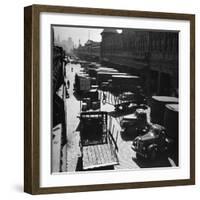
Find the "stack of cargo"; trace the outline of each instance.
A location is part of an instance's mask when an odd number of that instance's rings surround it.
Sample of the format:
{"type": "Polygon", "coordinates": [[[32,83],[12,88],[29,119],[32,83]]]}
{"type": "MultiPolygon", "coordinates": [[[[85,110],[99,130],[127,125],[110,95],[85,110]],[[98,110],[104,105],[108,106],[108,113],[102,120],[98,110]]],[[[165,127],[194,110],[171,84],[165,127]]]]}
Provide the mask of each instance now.
{"type": "Polygon", "coordinates": [[[76,74],[75,79],[75,85],[74,85],[76,92],[80,94],[84,92],[89,91],[91,86],[91,79],[88,75],[84,73],[79,73],[81,74],[76,74]]]}
{"type": "Polygon", "coordinates": [[[179,159],[179,124],[179,108],[178,104],[167,104],[166,107],[164,115],[164,126],[165,126],[168,137],[172,139],[173,141],[173,153],[172,155],[175,162],[178,167],[179,159]]]}
{"type": "Polygon", "coordinates": [[[178,120],[179,108],[178,104],[168,104],[165,106],[164,121],[164,125],[167,131],[168,136],[170,136],[172,138],[177,139],[178,137],[178,123],[179,125],[178,120]]]}
{"type": "Polygon", "coordinates": [[[79,84],[81,84],[79,86],[81,91],[88,91],[90,88],[90,81],[91,79],[89,77],[85,76],[79,76],[79,80],[80,80],[79,84]]]}
{"type": "Polygon", "coordinates": [[[90,109],[95,110],[100,109],[100,103],[98,91],[96,89],[93,89],[89,90],[90,91],[84,93],[83,98],[84,96],[83,100],[82,109],[83,111],[90,110],[90,109]]]}
{"type": "Polygon", "coordinates": [[[164,119],[165,105],[168,104],[178,104],[178,98],[174,97],[166,96],[152,96],[150,103],[151,111],[151,122],[154,123],[162,125],[164,125],[164,119]]]}

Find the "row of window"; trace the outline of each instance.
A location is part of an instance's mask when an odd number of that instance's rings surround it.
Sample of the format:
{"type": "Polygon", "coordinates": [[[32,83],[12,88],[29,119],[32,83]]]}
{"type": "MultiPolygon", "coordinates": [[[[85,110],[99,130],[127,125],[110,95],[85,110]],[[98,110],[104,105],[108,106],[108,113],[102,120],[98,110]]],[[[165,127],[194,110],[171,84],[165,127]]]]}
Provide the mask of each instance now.
{"type": "Polygon", "coordinates": [[[176,36],[175,34],[173,37],[171,37],[164,35],[164,37],[155,37],[149,40],[149,42],[148,43],[147,37],[141,36],[143,37],[135,37],[137,38],[131,37],[121,37],[121,35],[117,35],[117,36],[108,37],[104,39],[103,38],[102,45],[103,50],[114,52],[115,51],[122,50],[139,51],[171,51],[176,52],[178,49],[178,40],[176,36]]]}

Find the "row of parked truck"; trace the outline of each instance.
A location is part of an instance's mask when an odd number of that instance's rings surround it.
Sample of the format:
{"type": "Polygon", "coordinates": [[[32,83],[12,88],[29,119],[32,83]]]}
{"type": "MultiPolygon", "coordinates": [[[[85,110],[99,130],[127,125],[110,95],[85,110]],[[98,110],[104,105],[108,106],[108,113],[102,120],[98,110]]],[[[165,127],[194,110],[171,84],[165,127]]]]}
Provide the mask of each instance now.
{"type": "Polygon", "coordinates": [[[141,104],[144,103],[144,99],[142,95],[139,96],[139,91],[141,91],[140,82],[139,77],[120,72],[117,69],[105,67],[95,63],[82,63],[80,72],[75,75],[74,91],[76,95],[79,99],[81,103],[80,124],[80,142],[82,166],[82,170],[107,169],[113,169],[115,165],[119,164],[118,156],[117,155],[118,147],[116,141],[111,133],[108,126],[108,112],[104,112],[100,111],[101,99],[99,95],[101,90],[102,93],[108,92],[113,93],[113,95],[117,96],[119,101],[115,105],[115,112],[123,112],[136,110],[136,104],[139,103],[141,104]]]}
{"type": "Polygon", "coordinates": [[[142,105],[146,104],[146,99],[141,86],[141,81],[139,76],[135,76],[125,73],[120,72],[116,69],[113,68],[103,67],[99,64],[95,63],[82,63],[82,67],[80,72],[75,75],[75,82],[74,86],[75,92],[81,98],[83,103],[82,105],[83,111],[90,109],[99,109],[100,103],[100,96],[97,101],[96,97],[92,98],[93,96],[97,95],[97,90],[104,92],[109,92],[113,94],[119,100],[114,103],[115,109],[118,112],[125,112],[129,110],[135,110],[138,105],[142,105]]]}
{"type": "Polygon", "coordinates": [[[179,148],[178,142],[179,138],[178,129],[178,99],[174,97],[158,96],[153,96],[150,100],[149,104],[150,106],[150,121],[147,120],[147,113],[143,110],[137,110],[135,113],[136,118],[124,118],[121,122],[122,130],[122,134],[128,135],[132,137],[133,142],[132,144],[132,148],[136,153],[137,158],[139,159],[143,158],[151,160],[155,160],[159,155],[163,156],[169,156],[173,157],[176,165],[178,165],[178,146],[179,148]]]}
{"type": "Polygon", "coordinates": [[[117,97],[118,101],[114,104],[116,112],[125,114],[120,123],[122,136],[132,140],[132,148],[136,153],[138,159],[144,158],[146,159],[155,160],[160,155],[176,155],[176,160],[175,162],[178,166],[178,99],[174,97],[154,96],[148,99],[146,98],[142,89],[140,77],[120,72],[116,69],[104,67],[96,63],[91,63],[83,62],[81,70],[75,77],[74,89],[76,94],[81,101],[80,126],[80,131],[81,141],[80,143],[82,155],[82,165],[83,170],[102,168],[112,168],[114,165],[119,164],[117,153],[118,147],[107,125],[107,120],[108,112],[100,112],[101,100],[99,96],[99,90],[104,92],[108,91],[117,97]],[[150,109],[150,117],[148,115],[150,109]],[[131,113],[131,115],[127,115],[127,113],[131,113]]]}

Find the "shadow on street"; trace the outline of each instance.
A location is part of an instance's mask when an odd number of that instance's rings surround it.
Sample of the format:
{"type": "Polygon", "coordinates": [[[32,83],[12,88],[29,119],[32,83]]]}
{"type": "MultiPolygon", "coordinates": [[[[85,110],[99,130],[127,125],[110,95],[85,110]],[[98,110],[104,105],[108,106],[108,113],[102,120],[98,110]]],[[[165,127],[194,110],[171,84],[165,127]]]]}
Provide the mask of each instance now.
{"type": "Polygon", "coordinates": [[[143,158],[138,159],[133,157],[132,160],[137,163],[137,165],[141,168],[148,168],[163,167],[172,167],[170,162],[169,161],[167,156],[163,155],[164,156],[159,156],[155,161],[151,161],[143,158]]]}

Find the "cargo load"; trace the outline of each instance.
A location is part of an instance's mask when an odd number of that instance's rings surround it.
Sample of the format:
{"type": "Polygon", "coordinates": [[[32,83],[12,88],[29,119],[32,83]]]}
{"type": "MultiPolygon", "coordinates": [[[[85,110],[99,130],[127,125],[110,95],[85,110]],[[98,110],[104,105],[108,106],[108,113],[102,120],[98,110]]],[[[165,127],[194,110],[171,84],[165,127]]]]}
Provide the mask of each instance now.
{"type": "Polygon", "coordinates": [[[90,78],[88,77],[80,77],[80,90],[82,91],[86,91],[90,90],[90,78]]]}
{"type": "Polygon", "coordinates": [[[82,170],[86,170],[109,169],[114,169],[114,166],[119,164],[118,156],[117,155],[118,147],[112,135],[108,129],[107,118],[107,112],[81,112],[80,119],[80,149],[81,153],[80,158],[81,162],[82,170]]]}
{"type": "Polygon", "coordinates": [[[177,104],[168,104],[165,106],[164,121],[164,125],[166,129],[167,133],[167,135],[175,139],[179,138],[178,137],[178,128],[179,122],[178,124],[179,119],[178,114],[179,116],[179,105],[177,104]]]}
{"type": "Polygon", "coordinates": [[[75,81],[74,88],[77,93],[81,93],[87,91],[89,91],[91,86],[91,78],[86,74],[76,74],[75,77],[75,81]]]}
{"type": "Polygon", "coordinates": [[[164,115],[164,125],[166,129],[167,136],[173,140],[173,154],[174,160],[177,166],[178,166],[179,160],[179,108],[178,104],[167,104],[166,107],[164,115]]]}
{"type": "Polygon", "coordinates": [[[178,98],[174,97],[166,96],[152,96],[152,97],[149,103],[150,103],[151,111],[151,115],[150,113],[151,118],[151,122],[154,123],[161,124],[159,125],[164,125],[164,119],[165,105],[168,104],[178,104],[178,98]]]}

